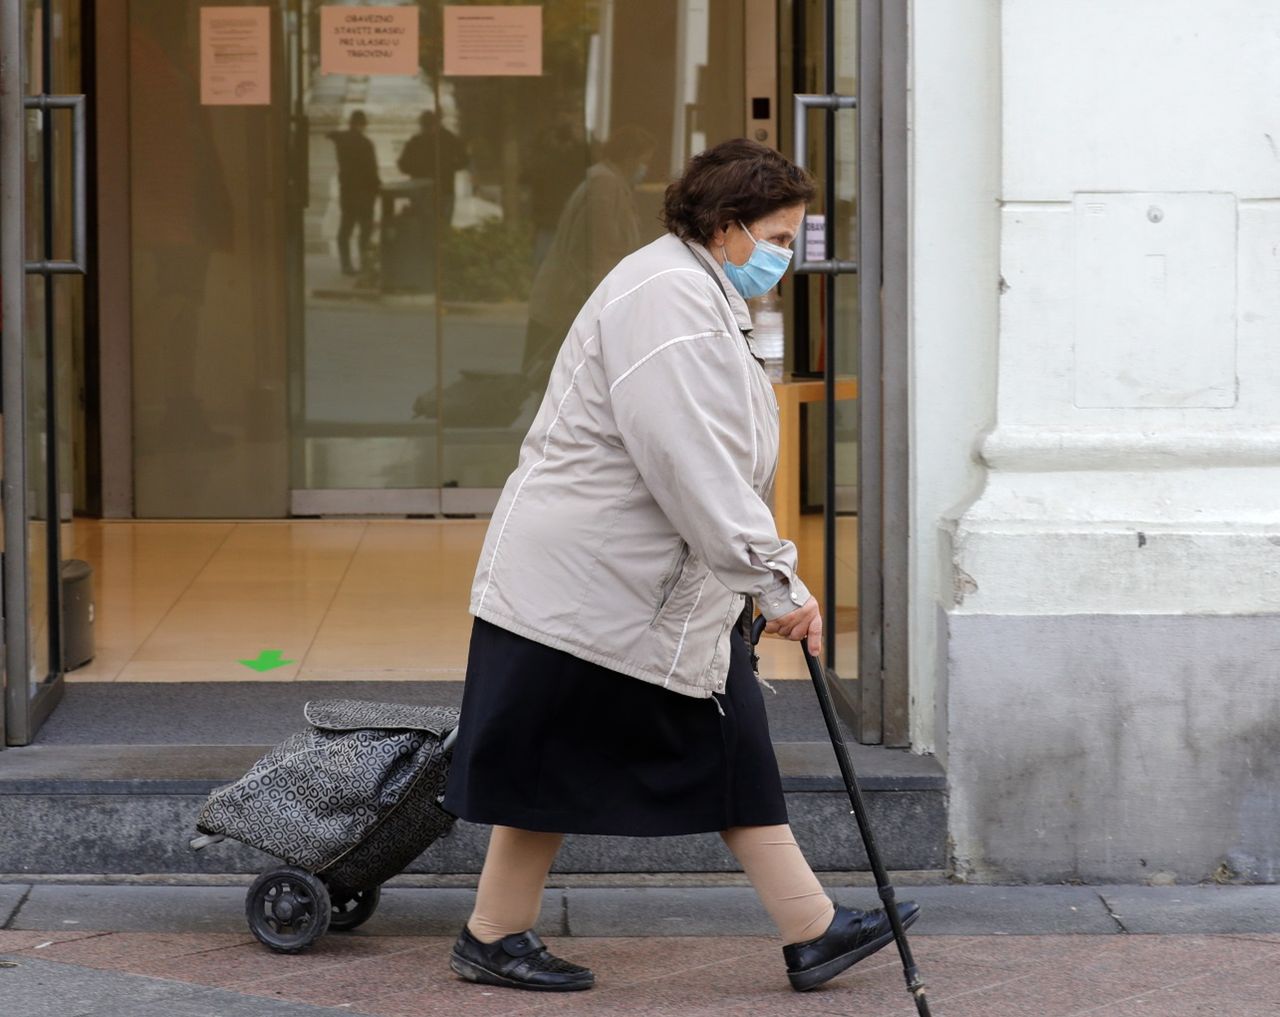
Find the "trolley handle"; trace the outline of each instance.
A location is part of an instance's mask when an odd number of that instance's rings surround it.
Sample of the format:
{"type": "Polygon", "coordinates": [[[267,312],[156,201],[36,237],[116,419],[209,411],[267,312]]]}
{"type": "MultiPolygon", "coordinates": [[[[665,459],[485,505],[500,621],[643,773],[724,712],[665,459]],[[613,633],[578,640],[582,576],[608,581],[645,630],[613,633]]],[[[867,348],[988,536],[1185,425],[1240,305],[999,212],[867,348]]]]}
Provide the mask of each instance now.
{"type": "Polygon", "coordinates": [[[441,747],[443,752],[451,752],[458,737],[460,725],[456,725],[443,740],[441,747]]]}

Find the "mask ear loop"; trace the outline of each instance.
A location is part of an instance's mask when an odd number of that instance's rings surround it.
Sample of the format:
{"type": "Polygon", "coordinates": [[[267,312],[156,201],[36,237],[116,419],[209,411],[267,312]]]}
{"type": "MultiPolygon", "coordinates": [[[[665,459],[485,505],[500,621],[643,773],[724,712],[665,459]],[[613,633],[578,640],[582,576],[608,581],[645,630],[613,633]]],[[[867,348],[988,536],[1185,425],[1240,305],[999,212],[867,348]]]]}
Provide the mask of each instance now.
{"type": "MultiPolygon", "coordinates": [[[[738,268],[744,267],[746,263],[742,265],[738,265],[730,260],[727,250],[727,246],[723,241],[717,245],[723,253],[721,264],[729,263],[738,268]]],[[[757,247],[759,243],[741,221],[735,221],[734,224],[738,226],[748,237],[757,247]]],[[[751,259],[749,255],[748,261],[751,259]]]]}

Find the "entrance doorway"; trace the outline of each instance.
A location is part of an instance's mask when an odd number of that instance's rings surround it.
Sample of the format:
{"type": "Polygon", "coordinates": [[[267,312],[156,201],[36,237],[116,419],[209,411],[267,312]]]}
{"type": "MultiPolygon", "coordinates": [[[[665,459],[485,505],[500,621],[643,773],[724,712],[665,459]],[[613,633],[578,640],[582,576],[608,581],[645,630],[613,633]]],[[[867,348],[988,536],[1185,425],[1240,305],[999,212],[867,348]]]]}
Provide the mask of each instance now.
{"type": "Polygon", "coordinates": [[[350,512],[483,513],[491,510],[537,407],[557,344],[591,289],[621,257],[659,235],[658,210],[666,184],[693,152],[746,129],[743,2],[664,0],[651,4],[555,2],[543,5],[540,76],[449,74],[437,6],[423,6],[424,40],[418,73],[408,77],[325,73],[320,0],[303,0],[292,7],[299,26],[293,60],[292,167],[306,189],[291,230],[298,257],[291,366],[291,512],[302,515],[350,512]]]}
{"type": "Polygon", "coordinates": [[[907,174],[907,21],[905,7],[868,0],[795,0],[786,5],[790,60],[783,67],[794,91],[789,155],[816,171],[821,191],[808,224],[816,236],[797,251],[790,334],[796,337],[793,366],[821,395],[792,394],[792,415],[805,421],[804,504],[822,512],[803,519],[823,532],[810,546],[820,547],[822,599],[827,626],[826,662],[843,718],[859,742],[909,746],[908,553],[907,174]]]}
{"type": "MultiPolygon", "coordinates": [[[[95,69],[53,83],[61,91],[94,90],[98,208],[97,313],[89,343],[102,383],[85,374],[80,281],[63,278],[28,283],[25,358],[8,380],[27,427],[5,459],[26,467],[5,480],[26,492],[27,520],[10,519],[9,590],[27,589],[25,622],[11,610],[6,627],[30,634],[20,655],[11,636],[9,656],[32,674],[26,686],[9,681],[9,703],[32,701],[28,737],[61,688],[59,561],[76,554],[94,565],[99,660],[75,676],[100,681],[233,680],[262,647],[226,642],[241,616],[214,603],[232,597],[247,619],[277,608],[302,646],[283,646],[301,678],[330,677],[322,650],[347,601],[375,633],[391,611],[460,611],[467,562],[443,573],[362,590],[336,582],[327,601],[312,582],[312,543],[326,544],[328,531],[260,530],[230,521],[487,515],[515,461],[557,344],[587,292],[619,258],[658,234],[661,194],[691,153],[742,133],[790,150],[789,92],[860,91],[858,13],[870,0],[666,0],[642,6],[613,0],[552,0],[539,6],[541,74],[454,74],[442,45],[445,5],[429,0],[407,5],[418,13],[417,70],[395,75],[332,73],[323,56],[325,10],[359,11],[373,4],[289,0],[231,6],[266,13],[266,103],[212,103],[202,94],[206,41],[196,0],[24,0],[27,45],[45,7],[63,12],[64,68],[83,51],[95,69]],[[105,518],[227,521],[216,552],[157,524],[53,523],[69,514],[102,503],[105,518]],[[351,152],[367,154],[363,203],[352,193],[351,152]],[[56,332],[40,335],[44,285],[53,286],[56,332]],[[94,44],[82,46],[74,11],[95,9],[94,44]],[[832,18],[845,45],[823,52],[832,18]],[[85,461],[101,447],[101,478],[85,461]]],[[[857,399],[820,394],[829,379],[838,392],[858,392],[858,374],[873,378],[877,277],[834,281],[809,276],[785,283],[795,415],[789,424],[788,536],[801,546],[801,572],[825,604],[833,665],[855,702],[860,739],[901,741],[903,710],[889,724],[888,681],[902,704],[907,681],[881,636],[883,522],[864,512],[885,468],[864,422],[880,413],[864,388],[857,399]]],[[[876,155],[863,126],[878,121],[839,114],[829,139],[812,124],[808,163],[835,185],[812,209],[832,225],[839,259],[867,253],[865,170],[876,155]]],[[[57,250],[70,249],[70,122],[51,110],[57,250]]],[[[365,665],[421,676],[413,639],[365,665]]],[[[354,576],[365,552],[412,530],[393,526],[349,554],[354,576]]],[[[454,530],[448,551],[470,554],[454,530]]],[[[43,215],[37,192],[22,199],[43,215]]]]}
{"type": "Polygon", "coordinates": [[[411,3],[418,24],[412,72],[356,74],[331,62],[328,48],[341,17],[371,5],[281,0],[270,6],[270,103],[212,105],[201,98],[201,6],[193,0],[134,0],[128,5],[133,401],[131,459],[104,463],[105,473],[131,472],[134,516],[156,518],[484,514],[492,509],[534,413],[559,340],[592,287],[621,257],[659,235],[661,195],[691,153],[742,133],[776,141],[776,4],[754,0],[552,0],[537,6],[537,29],[513,44],[536,48],[536,59],[515,68],[455,65],[444,39],[448,24],[471,4],[411,3]]]}
{"type": "Polygon", "coordinates": [[[73,380],[73,365],[82,364],[84,349],[86,242],[85,162],[86,110],[81,88],[80,5],[72,0],[25,0],[0,5],[0,75],[0,276],[3,280],[3,378],[4,698],[0,705],[5,741],[25,745],[61,698],[69,645],[77,641],[64,631],[64,520],[70,520],[75,477],[84,473],[72,459],[72,434],[82,426],[83,414],[73,380]]]}

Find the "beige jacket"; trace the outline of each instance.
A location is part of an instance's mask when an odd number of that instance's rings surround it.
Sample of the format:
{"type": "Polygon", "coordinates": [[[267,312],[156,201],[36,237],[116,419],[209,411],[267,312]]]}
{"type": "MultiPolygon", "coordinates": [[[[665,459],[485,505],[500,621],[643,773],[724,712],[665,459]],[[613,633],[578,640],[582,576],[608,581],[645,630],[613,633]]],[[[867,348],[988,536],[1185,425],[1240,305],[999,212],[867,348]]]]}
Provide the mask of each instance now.
{"type": "Polygon", "coordinates": [[[625,674],[701,699],[725,690],[731,628],[749,594],[768,618],[781,617],[807,601],[810,593],[796,575],[797,549],[777,534],[767,503],[778,459],[778,408],[771,386],[750,346],[748,308],[707,249],[668,234],[624,259],[601,283],[577,316],[553,367],[548,387],[490,523],[472,592],[471,613],[501,627],[625,674]]]}

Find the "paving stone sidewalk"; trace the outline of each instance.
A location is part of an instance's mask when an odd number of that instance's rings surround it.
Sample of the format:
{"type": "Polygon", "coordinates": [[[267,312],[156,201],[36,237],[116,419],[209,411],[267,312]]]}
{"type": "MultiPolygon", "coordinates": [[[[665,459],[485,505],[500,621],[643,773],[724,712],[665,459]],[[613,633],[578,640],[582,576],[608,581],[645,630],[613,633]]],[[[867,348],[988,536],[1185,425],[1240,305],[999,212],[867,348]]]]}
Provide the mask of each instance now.
{"type": "MultiPolygon", "coordinates": [[[[794,994],[786,984],[778,943],[759,933],[747,887],[550,890],[541,924],[553,949],[596,970],[599,987],[588,993],[546,996],[479,987],[458,981],[446,967],[452,936],[469,906],[470,890],[389,888],[377,915],[355,933],[328,935],[302,956],[272,955],[253,940],[242,923],[243,887],[204,887],[20,885],[0,888],[0,1013],[10,1017],[284,1017],[538,1014],[595,1015],[866,1015],[913,1015],[896,954],[889,948],[812,994],[794,994]]],[[[1002,887],[930,886],[902,890],[924,906],[911,941],[928,985],[933,1013],[942,1017],[1098,1017],[1224,1015],[1259,1017],[1280,1014],[1280,887],[1002,887]]],[[[835,888],[835,897],[873,904],[871,890],[835,888]]]]}

